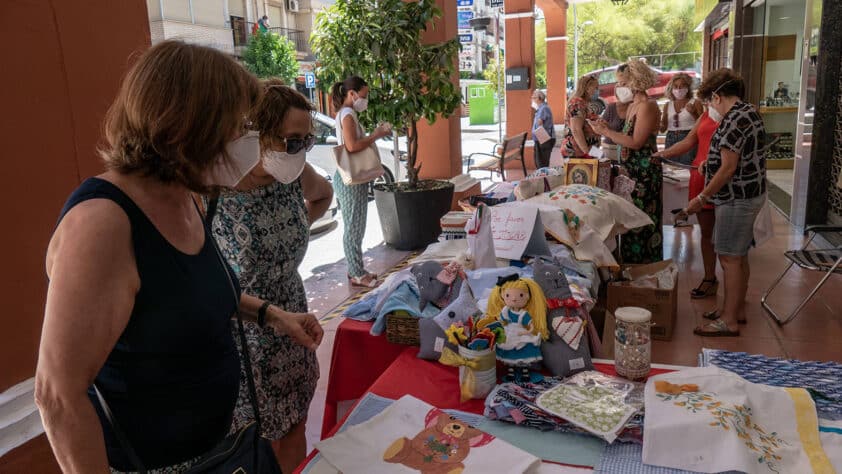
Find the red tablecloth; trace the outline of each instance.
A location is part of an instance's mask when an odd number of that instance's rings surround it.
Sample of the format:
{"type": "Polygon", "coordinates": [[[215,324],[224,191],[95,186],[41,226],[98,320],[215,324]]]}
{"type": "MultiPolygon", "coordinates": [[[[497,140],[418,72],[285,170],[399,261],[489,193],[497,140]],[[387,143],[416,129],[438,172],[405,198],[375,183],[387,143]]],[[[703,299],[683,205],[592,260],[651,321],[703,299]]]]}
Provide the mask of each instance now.
{"type": "MultiPolygon", "coordinates": [[[[409,394],[439,408],[453,409],[480,414],[484,411],[484,399],[470,400],[464,403],[460,402],[458,383],[458,369],[433,362],[417,358],[418,348],[388,344],[383,337],[377,339],[383,339],[383,344],[387,344],[399,352],[392,362],[373,383],[369,388],[358,395],[340,400],[359,398],[367,391],[386,398],[397,399],[409,394]]],[[[594,362],[595,369],[608,375],[616,375],[613,364],[594,362]]],[[[337,432],[342,423],[336,423],[324,430],[328,420],[324,420],[323,424],[322,439],[329,437],[337,432]]],[[[295,472],[301,472],[318,452],[314,450],[295,472]]],[[[653,367],[649,375],[655,375],[672,371],[673,369],[653,367]]],[[[336,387],[333,391],[347,395],[351,392],[336,387]]],[[[336,413],[334,403],[332,415],[335,421],[336,413]]],[[[334,360],[339,352],[334,349],[334,360]]],[[[331,383],[333,380],[333,366],[331,372],[331,383]]],[[[372,371],[366,371],[367,376],[371,375],[372,371]]],[[[331,394],[331,386],[327,392],[331,394]]],[[[350,333],[350,327],[345,329],[350,333]]],[[[352,408],[345,417],[352,412],[352,408]]]]}
{"type": "Polygon", "coordinates": [[[322,439],[337,423],[337,406],[340,401],[359,399],[408,346],[389,343],[384,336],[372,336],[369,332],[373,323],[346,319],[339,324],[334,341],[327,387],[322,432],[322,439]]]}

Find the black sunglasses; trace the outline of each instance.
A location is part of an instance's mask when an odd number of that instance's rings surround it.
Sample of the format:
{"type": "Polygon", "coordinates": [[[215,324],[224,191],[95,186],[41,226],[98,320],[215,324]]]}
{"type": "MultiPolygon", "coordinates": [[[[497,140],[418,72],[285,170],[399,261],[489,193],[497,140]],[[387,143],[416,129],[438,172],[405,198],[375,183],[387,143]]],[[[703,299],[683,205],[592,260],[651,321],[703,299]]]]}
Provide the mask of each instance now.
{"type": "Polygon", "coordinates": [[[295,154],[299,152],[303,149],[305,152],[309,152],[313,147],[316,141],[316,137],[312,134],[308,134],[302,138],[280,138],[285,144],[287,153],[291,154],[295,154]]]}

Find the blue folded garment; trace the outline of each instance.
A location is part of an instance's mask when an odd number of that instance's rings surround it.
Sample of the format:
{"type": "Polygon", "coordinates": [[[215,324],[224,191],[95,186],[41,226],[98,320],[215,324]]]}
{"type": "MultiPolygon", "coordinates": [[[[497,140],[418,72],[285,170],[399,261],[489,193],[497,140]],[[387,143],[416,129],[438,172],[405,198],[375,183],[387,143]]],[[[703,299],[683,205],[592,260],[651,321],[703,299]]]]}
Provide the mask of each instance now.
{"type": "Polygon", "coordinates": [[[377,294],[373,292],[368,292],[363,298],[347,307],[342,314],[345,317],[360,321],[370,321],[375,319],[376,315],[374,311],[377,301],[377,294]]]}
{"type": "Polygon", "coordinates": [[[428,304],[424,311],[419,310],[420,302],[420,298],[418,290],[414,284],[407,280],[400,283],[391,294],[388,295],[377,313],[375,321],[370,331],[371,334],[376,336],[382,334],[385,330],[385,316],[390,313],[398,311],[404,311],[413,316],[418,317],[431,318],[437,315],[441,310],[437,308],[432,304],[428,304]]]}

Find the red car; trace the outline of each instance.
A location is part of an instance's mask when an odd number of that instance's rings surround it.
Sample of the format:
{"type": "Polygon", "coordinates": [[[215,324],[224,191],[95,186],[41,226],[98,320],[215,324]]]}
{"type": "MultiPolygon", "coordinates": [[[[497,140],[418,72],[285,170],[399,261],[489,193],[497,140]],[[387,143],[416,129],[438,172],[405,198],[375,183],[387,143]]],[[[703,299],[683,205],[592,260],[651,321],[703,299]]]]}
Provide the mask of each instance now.
{"type": "MultiPolygon", "coordinates": [[[[598,94],[600,99],[606,104],[614,103],[616,100],[614,91],[616,84],[616,71],[619,66],[613,66],[587,73],[586,75],[596,77],[599,85],[598,94]]],[[[679,73],[684,73],[690,76],[695,86],[697,86],[700,80],[698,74],[694,71],[662,71],[656,68],[652,68],[658,75],[658,80],[656,85],[647,91],[651,98],[659,99],[664,96],[666,87],[672,77],[679,73]]]]}

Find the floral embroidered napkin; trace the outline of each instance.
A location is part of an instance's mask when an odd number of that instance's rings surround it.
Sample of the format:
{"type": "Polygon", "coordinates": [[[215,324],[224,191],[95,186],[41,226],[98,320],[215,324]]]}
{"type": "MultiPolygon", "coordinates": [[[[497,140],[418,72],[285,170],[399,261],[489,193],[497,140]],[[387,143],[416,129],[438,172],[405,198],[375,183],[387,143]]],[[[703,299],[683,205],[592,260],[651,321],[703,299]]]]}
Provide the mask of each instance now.
{"type": "Polygon", "coordinates": [[[834,473],[819,439],[818,421],[814,404],[806,390],[798,388],[783,388],[751,383],[733,373],[714,367],[703,367],[650,377],[645,390],[645,410],[643,460],[646,464],[703,472],[737,470],[751,474],[798,473],[834,473]]]}

